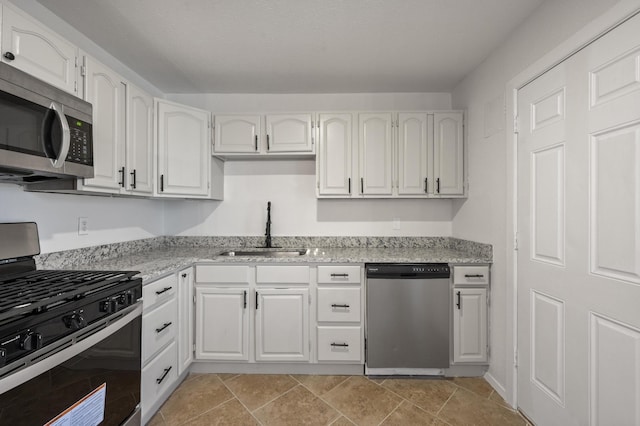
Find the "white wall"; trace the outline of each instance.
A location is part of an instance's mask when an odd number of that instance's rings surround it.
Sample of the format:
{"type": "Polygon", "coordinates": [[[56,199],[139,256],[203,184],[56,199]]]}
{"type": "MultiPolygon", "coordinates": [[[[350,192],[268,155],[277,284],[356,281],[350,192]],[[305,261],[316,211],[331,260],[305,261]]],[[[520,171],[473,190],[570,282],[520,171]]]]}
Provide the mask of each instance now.
{"type": "MultiPolygon", "coordinates": [[[[45,253],[55,251],[164,235],[163,201],[55,194],[24,193],[19,186],[11,184],[0,184],[0,222],[23,221],[34,221],[38,223],[41,243],[41,251],[45,253]],[[89,235],[79,236],[77,232],[78,220],[80,216],[89,218],[89,235]]],[[[156,88],[83,35],[34,0],[15,0],[11,2],[27,13],[121,74],[123,76],[156,96],[161,94],[156,88]]],[[[8,2],[0,0],[0,4],[8,2]]]]}
{"type": "Polygon", "coordinates": [[[0,184],[0,222],[35,221],[38,225],[42,253],[152,237],[164,235],[163,201],[155,200],[131,199],[96,196],[88,196],[23,192],[20,186],[12,184],[0,184]],[[78,235],[78,217],[88,217],[89,235],[78,235]]]}
{"type": "Polygon", "coordinates": [[[494,263],[492,269],[491,335],[491,364],[488,377],[511,399],[513,389],[512,376],[513,342],[510,325],[512,321],[507,312],[512,301],[507,299],[507,286],[512,286],[506,280],[508,250],[512,250],[512,242],[506,240],[512,205],[507,205],[507,182],[513,166],[506,154],[512,139],[505,132],[506,117],[504,113],[505,89],[508,82],[534,62],[616,3],[618,0],[547,0],[480,66],[460,83],[452,94],[454,108],[467,108],[467,153],[469,161],[469,199],[453,202],[453,236],[491,244],[494,248],[494,263]]]}
{"type": "MultiPolygon", "coordinates": [[[[189,235],[264,235],[267,200],[272,202],[272,234],[286,236],[298,235],[361,236],[371,235],[384,236],[451,236],[451,200],[317,200],[315,196],[315,161],[310,160],[226,161],[225,166],[225,198],[223,202],[166,202],[166,230],[168,234],[189,235]],[[393,229],[393,219],[400,220],[400,230],[393,229]]],[[[246,94],[167,95],[168,99],[219,113],[247,112],[322,111],[377,111],[447,109],[451,108],[451,96],[445,93],[381,94],[294,94],[280,95],[246,94]]]]}

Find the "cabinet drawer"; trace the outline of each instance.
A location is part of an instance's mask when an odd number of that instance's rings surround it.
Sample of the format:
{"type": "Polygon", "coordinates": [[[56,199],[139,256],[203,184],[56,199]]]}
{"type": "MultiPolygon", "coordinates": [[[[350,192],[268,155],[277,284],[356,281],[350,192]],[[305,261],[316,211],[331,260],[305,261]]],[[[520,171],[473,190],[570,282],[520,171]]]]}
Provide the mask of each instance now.
{"type": "Polygon", "coordinates": [[[168,300],[175,297],[177,289],[177,278],[175,274],[173,274],[146,285],[144,286],[142,291],[143,295],[143,307],[144,311],[147,311],[156,305],[163,303],[168,300]]]}
{"type": "Polygon", "coordinates": [[[256,266],[256,279],[257,283],[278,284],[286,283],[287,284],[305,284],[310,282],[310,270],[309,266],[256,266]]]}
{"type": "Polygon", "coordinates": [[[318,321],[323,322],[360,322],[361,318],[360,312],[361,288],[335,288],[318,288],[318,321]]]}
{"type": "Polygon", "coordinates": [[[318,266],[318,283],[322,284],[327,283],[361,283],[360,272],[360,266],[318,266]]]}
{"type": "Polygon", "coordinates": [[[489,282],[489,266],[454,266],[453,270],[454,270],[453,280],[455,285],[487,285],[489,282]]]}
{"type": "Polygon", "coordinates": [[[250,274],[251,268],[247,266],[231,265],[196,265],[196,283],[216,283],[233,284],[231,283],[248,284],[250,281],[250,274]]]}
{"type": "Polygon", "coordinates": [[[318,344],[318,361],[342,361],[361,362],[361,327],[332,327],[320,326],[317,328],[318,344]]]}
{"type": "Polygon", "coordinates": [[[141,404],[144,417],[145,415],[145,410],[149,410],[154,404],[171,386],[177,378],[177,350],[175,342],[164,350],[148,365],[142,370],[141,385],[141,404]]]}
{"type": "Polygon", "coordinates": [[[143,363],[148,361],[148,359],[160,349],[174,339],[176,335],[177,319],[177,303],[176,298],[159,307],[143,315],[142,320],[142,347],[143,363]]]}

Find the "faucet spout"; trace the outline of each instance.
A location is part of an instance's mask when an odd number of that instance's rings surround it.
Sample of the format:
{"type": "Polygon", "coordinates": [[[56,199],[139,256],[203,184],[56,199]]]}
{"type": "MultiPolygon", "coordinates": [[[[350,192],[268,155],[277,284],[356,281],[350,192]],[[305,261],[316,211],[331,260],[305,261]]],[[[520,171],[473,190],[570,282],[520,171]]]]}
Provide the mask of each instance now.
{"type": "Polygon", "coordinates": [[[271,209],[271,203],[272,202],[268,201],[267,206],[267,216],[266,229],[265,236],[266,234],[265,243],[265,247],[268,248],[272,248],[271,229],[271,217],[270,213],[271,209]]]}

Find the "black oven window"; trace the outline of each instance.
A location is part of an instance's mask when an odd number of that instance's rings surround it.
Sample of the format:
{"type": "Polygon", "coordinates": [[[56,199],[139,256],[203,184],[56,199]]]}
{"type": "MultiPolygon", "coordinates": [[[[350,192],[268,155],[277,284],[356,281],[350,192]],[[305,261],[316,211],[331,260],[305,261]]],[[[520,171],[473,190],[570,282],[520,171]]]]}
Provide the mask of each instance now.
{"type": "Polygon", "coordinates": [[[106,383],[105,419],[100,425],[120,425],[134,411],[140,400],[141,349],[140,345],[141,317],[139,316],[118,331],[80,354],[15,388],[0,395],[0,425],[43,425],[68,408],[104,383],[106,383]]]}

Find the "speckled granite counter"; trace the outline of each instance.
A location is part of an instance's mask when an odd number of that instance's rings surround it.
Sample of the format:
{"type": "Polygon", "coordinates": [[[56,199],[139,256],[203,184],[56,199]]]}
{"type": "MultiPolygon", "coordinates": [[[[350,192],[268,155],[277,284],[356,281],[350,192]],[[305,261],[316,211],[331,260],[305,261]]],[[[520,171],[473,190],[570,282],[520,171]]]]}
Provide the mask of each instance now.
{"type": "Polygon", "coordinates": [[[257,246],[263,241],[257,237],[160,237],[39,255],[37,259],[39,269],[84,269],[107,270],[139,270],[144,283],[149,282],[197,262],[230,263],[329,263],[421,263],[426,262],[449,263],[492,263],[492,246],[453,238],[439,237],[348,237],[284,237],[274,238],[274,245],[286,248],[310,248],[308,254],[294,257],[233,257],[219,256],[222,251],[257,246]]]}

